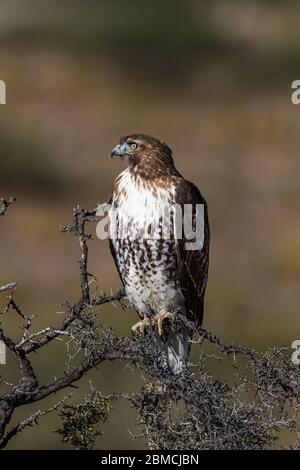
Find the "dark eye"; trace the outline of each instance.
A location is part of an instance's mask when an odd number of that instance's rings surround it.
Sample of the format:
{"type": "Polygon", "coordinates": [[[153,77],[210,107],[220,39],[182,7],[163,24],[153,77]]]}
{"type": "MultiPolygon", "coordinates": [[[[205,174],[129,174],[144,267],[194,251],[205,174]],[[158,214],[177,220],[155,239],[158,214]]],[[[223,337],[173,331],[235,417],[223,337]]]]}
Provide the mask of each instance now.
{"type": "Polygon", "coordinates": [[[132,150],[136,150],[137,148],[137,144],[136,143],[132,143],[130,147],[131,147],[132,150]]]}

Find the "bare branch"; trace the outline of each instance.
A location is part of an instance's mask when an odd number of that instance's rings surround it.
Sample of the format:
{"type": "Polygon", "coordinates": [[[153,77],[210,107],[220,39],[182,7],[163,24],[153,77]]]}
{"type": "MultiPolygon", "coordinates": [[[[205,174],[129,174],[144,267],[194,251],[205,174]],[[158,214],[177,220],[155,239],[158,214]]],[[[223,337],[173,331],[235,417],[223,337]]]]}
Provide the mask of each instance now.
{"type": "Polygon", "coordinates": [[[73,224],[68,226],[64,226],[60,229],[64,232],[69,232],[78,237],[81,251],[81,257],[79,262],[80,268],[80,280],[82,297],[82,301],[88,303],[90,302],[89,281],[89,274],[87,270],[88,256],[88,246],[87,241],[91,239],[91,235],[86,233],[85,232],[85,224],[94,220],[96,213],[96,209],[92,210],[86,210],[78,206],[73,211],[73,224]]]}
{"type": "Polygon", "coordinates": [[[0,287],[0,292],[4,292],[9,290],[13,290],[17,287],[17,283],[9,283],[9,284],[1,286],[0,287]]]}
{"type": "Polygon", "coordinates": [[[0,198],[0,216],[4,216],[6,214],[8,207],[16,201],[16,199],[15,197],[11,197],[8,199],[0,198]]]}
{"type": "MultiPolygon", "coordinates": [[[[79,270],[80,278],[80,294],[76,303],[65,302],[62,320],[55,326],[47,326],[35,332],[33,328],[34,316],[24,312],[10,295],[4,312],[13,311],[23,320],[21,337],[16,340],[9,338],[0,326],[0,339],[12,353],[19,367],[20,375],[18,383],[9,384],[9,391],[0,396],[0,448],[4,448],[25,427],[34,425],[40,417],[58,408],[67,397],[45,411],[38,410],[12,428],[7,430],[16,409],[26,405],[36,403],[74,384],[92,369],[105,361],[121,360],[137,366],[146,384],[140,393],[115,395],[114,398],[127,399],[137,411],[144,428],[143,433],[149,447],[156,449],[165,448],[169,445],[180,448],[245,448],[262,448],[272,442],[279,429],[299,430],[297,414],[300,410],[300,372],[284,355],[284,351],[278,349],[259,355],[250,349],[223,343],[218,336],[190,322],[181,314],[169,325],[173,330],[182,329],[182,322],[195,334],[200,345],[205,340],[216,348],[221,358],[234,358],[237,362],[240,357],[246,365],[246,374],[231,360],[227,361],[238,373],[237,383],[231,387],[210,375],[203,366],[204,358],[199,360],[200,373],[196,375],[191,367],[179,376],[173,374],[167,367],[163,359],[167,346],[162,342],[153,341],[157,332],[150,328],[145,337],[116,337],[112,331],[101,324],[96,315],[98,307],[115,301],[121,303],[125,297],[124,289],[110,295],[95,295],[90,291],[91,277],[88,270],[88,242],[92,237],[86,230],[86,224],[94,221],[96,212],[78,207],[74,209],[72,225],[62,227],[62,232],[69,232],[78,239],[80,250],[79,270]],[[31,360],[30,353],[39,351],[54,340],[66,338],[66,373],[44,385],[38,382],[31,360]],[[178,402],[184,403],[186,411],[179,413],[176,422],[175,413],[178,402]],[[80,351],[84,352],[84,359],[74,365],[73,359],[80,351]],[[254,402],[245,402],[243,395],[251,391],[254,402]],[[294,414],[291,419],[291,409],[294,414]]],[[[0,215],[4,215],[14,198],[7,201],[0,199],[0,215]]],[[[16,289],[16,282],[0,287],[0,293],[16,289]]],[[[107,409],[99,416],[106,416],[107,409]]],[[[99,397],[99,403],[106,402],[99,397]]]]}
{"type": "Polygon", "coordinates": [[[0,443],[0,449],[6,447],[10,440],[27,427],[32,426],[38,424],[38,420],[42,417],[56,410],[68,400],[73,394],[69,394],[69,395],[65,397],[57,403],[49,408],[43,411],[42,410],[38,410],[27,418],[20,422],[9,431],[0,443]]]}

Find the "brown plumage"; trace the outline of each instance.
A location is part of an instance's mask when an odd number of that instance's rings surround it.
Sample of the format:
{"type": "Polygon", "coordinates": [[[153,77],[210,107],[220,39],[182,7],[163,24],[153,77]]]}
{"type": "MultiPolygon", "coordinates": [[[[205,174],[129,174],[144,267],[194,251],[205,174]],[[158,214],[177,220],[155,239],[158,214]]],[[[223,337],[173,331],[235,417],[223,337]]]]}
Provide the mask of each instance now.
{"type": "Polygon", "coordinates": [[[128,298],[142,319],[133,329],[143,331],[146,326],[157,325],[158,337],[162,338],[167,346],[168,354],[168,364],[175,373],[181,372],[188,358],[190,347],[191,330],[183,325],[181,331],[174,333],[167,326],[165,320],[179,313],[200,326],[202,322],[204,297],[208,275],[209,253],[209,228],[207,204],[197,187],[183,178],[175,167],[171,150],[166,144],[155,138],[141,134],[135,134],[121,138],[120,142],[113,150],[112,155],[122,158],[127,164],[128,168],[116,179],[110,214],[110,246],[113,257],[128,298]],[[196,221],[196,205],[202,205],[204,209],[204,241],[200,249],[194,250],[187,249],[187,243],[193,240],[186,240],[184,229],[182,238],[176,237],[174,207],[183,208],[188,203],[192,208],[194,229],[196,221]],[[171,209],[170,237],[164,237],[163,213],[171,209]],[[132,233],[144,234],[135,238],[132,233]]]}

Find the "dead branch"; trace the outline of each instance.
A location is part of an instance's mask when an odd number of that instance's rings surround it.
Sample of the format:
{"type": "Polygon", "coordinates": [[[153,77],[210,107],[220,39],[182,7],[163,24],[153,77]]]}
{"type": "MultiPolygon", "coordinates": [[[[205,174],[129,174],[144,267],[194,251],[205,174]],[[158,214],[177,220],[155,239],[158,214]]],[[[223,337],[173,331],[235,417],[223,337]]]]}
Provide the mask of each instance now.
{"type": "MultiPolygon", "coordinates": [[[[168,371],[162,361],[163,351],[153,340],[154,332],[150,330],[145,337],[119,337],[99,322],[98,308],[107,303],[120,302],[125,296],[123,290],[111,295],[92,296],[90,289],[90,280],[93,276],[88,271],[88,243],[92,235],[86,232],[86,225],[95,220],[96,211],[76,207],[73,212],[73,222],[61,228],[62,232],[69,232],[79,241],[79,298],[75,303],[65,302],[62,319],[57,326],[47,326],[39,330],[34,330],[34,316],[24,312],[13,297],[17,286],[15,282],[0,287],[0,292],[10,292],[3,314],[15,314],[23,320],[22,333],[16,341],[8,337],[0,323],[0,339],[14,356],[19,372],[19,381],[14,384],[7,384],[10,390],[0,396],[0,448],[4,448],[12,439],[26,427],[34,425],[38,419],[62,405],[67,397],[44,412],[39,410],[13,427],[9,426],[16,410],[25,405],[36,403],[74,384],[92,369],[105,361],[122,360],[135,365],[150,381],[140,394],[125,395],[136,409],[144,426],[144,436],[150,447],[154,449],[176,445],[180,448],[236,448],[262,448],[271,442],[275,431],[281,428],[298,429],[297,418],[300,406],[300,376],[297,368],[286,359],[282,350],[269,351],[260,357],[250,349],[224,344],[218,336],[187,321],[185,317],[179,316],[170,326],[175,329],[182,327],[182,322],[194,331],[199,343],[206,341],[214,346],[225,358],[240,356],[247,364],[248,376],[239,376],[237,385],[231,388],[209,376],[202,363],[200,375],[195,374],[192,367],[179,377],[168,371]],[[72,361],[67,362],[67,370],[60,378],[55,378],[46,385],[39,383],[31,361],[31,354],[47,347],[53,340],[67,338],[67,347],[84,352],[84,358],[80,364],[72,367],[72,361]],[[186,412],[183,421],[175,422],[172,416],[179,400],[185,402],[186,412]],[[244,402],[239,395],[250,389],[257,398],[255,405],[244,402]],[[286,416],[286,407],[293,404],[294,418],[286,416]],[[273,410],[278,413],[278,406],[281,411],[278,418],[273,410]]],[[[5,215],[14,198],[0,200],[0,215],[5,215]]],[[[99,398],[99,403],[104,406],[106,401],[99,398]]],[[[124,399],[124,394],[114,398],[124,399]]],[[[82,408],[89,405],[88,399],[82,408]]],[[[98,416],[107,416],[105,411],[98,416]]],[[[92,440],[97,435],[92,433],[92,440]]],[[[239,367],[235,366],[240,374],[239,367]]]]}
{"type": "Polygon", "coordinates": [[[8,207],[16,201],[16,199],[15,197],[11,197],[8,199],[0,198],[0,216],[4,216],[6,214],[8,207]]]}
{"type": "Polygon", "coordinates": [[[1,286],[0,287],[0,292],[4,292],[9,290],[13,290],[17,287],[17,283],[9,283],[9,284],[1,286]]]}
{"type": "Polygon", "coordinates": [[[34,426],[32,425],[38,424],[39,419],[44,416],[52,412],[57,410],[62,405],[73,395],[69,394],[61,400],[49,408],[43,411],[42,410],[38,410],[28,417],[20,422],[9,431],[1,442],[0,445],[0,449],[6,447],[9,442],[18,434],[27,427],[34,426]]]}

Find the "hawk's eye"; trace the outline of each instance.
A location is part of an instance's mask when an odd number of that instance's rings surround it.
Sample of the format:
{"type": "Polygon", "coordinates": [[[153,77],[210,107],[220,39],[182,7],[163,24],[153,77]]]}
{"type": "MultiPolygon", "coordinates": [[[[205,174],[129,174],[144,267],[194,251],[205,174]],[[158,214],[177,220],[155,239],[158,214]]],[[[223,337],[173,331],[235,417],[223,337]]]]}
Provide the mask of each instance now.
{"type": "Polygon", "coordinates": [[[132,150],[136,150],[137,148],[137,144],[136,143],[132,143],[130,146],[132,150]]]}

